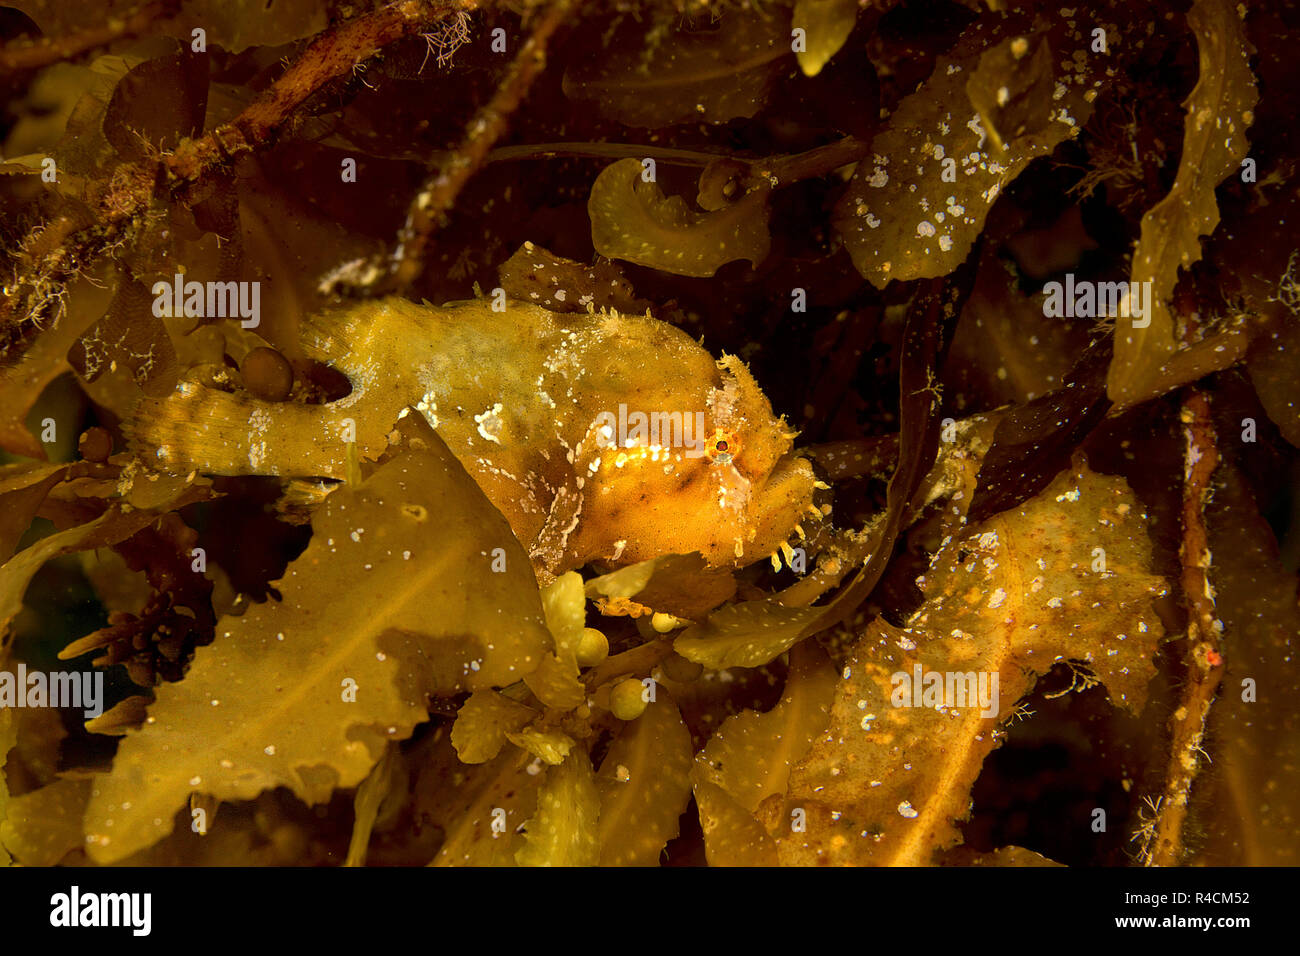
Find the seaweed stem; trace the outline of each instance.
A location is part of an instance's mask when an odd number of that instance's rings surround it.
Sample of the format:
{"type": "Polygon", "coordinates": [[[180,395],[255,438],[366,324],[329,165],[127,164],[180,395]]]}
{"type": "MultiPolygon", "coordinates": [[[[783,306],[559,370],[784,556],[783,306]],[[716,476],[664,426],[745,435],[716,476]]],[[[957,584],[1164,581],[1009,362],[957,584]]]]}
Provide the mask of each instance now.
{"type": "Polygon", "coordinates": [[[427,31],[434,22],[478,8],[478,0],[398,0],[326,31],[314,39],[293,65],[231,122],[217,127],[200,138],[183,140],[175,151],[160,159],[119,164],[102,183],[91,187],[97,214],[82,220],[61,216],[45,229],[43,248],[53,250],[39,259],[30,258],[0,303],[0,320],[14,321],[16,316],[35,319],[50,299],[38,291],[67,281],[104,253],[113,249],[146,212],[160,188],[169,188],[180,198],[210,172],[227,167],[232,159],[270,145],[278,131],[314,92],[397,40],[427,31]]]}
{"type": "Polygon", "coordinates": [[[1185,845],[1183,832],[1192,785],[1202,764],[1203,741],[1207,719],[1223,675],[1222,626],[1216,615],[1214,595],[1208,576],[1211,559],[1203,513],[1211,492],[1211,478],[1219,462],[1208,394],[1195,386],[1186,391],[1180,415],[1186,439],[1182,512],[1183,538],[1180,546],[1181,588],[1188,613],[1186,676],[1178,706],[1171,718],[1171,748],[1165,787],[1142,860],[1147,867],[1180,864],[1185,845]]]}
{"type": "Polygon", "coordinates": [[[0,46],[0,76],[28,70],[38,69],[61,61],[69,61],[93,49],[107,45],[115,41],[140,35],[158,21],[172,18],[180,7],[180,0],[157,0],[140,6],[122,16],[113,18],[103,25],[64,36],[43,37],[29,42],[13,42],[0,46]]]}
{"type": "Polygon", "coordinates": [[[545,67],[547,46],[552,36],[569,14],[575,0],[556,0],[544,12],[514,59],[492,99],[476,113],[466,129],[460,144],[439,171],[426,180],[412,202],[389,267],[388,292],[408,289],[422,272],[431,237],[443,223],[467,181],[486,161],[491,147],[506,131],[510,118],[526,96],[533,82],[545,67]]]}
{"type": "Polygon", "coordinates": [[[513,145],[492,150],[486,156],[486,163],[527,159],[546,159],[562,156],[605,158],[653,158],[664,163],[697,166],[704,166],[717,161],[729,161],[748,166],[751,176],[767,180],[775,176],[781,186],[806,179],[819,177],[863,158],[869,151],[869,144],[848,135],[840,140],[799,153],[756,158],[749,158],[728,153],[678,149],[652,145],[592,142],[561,142],[513,145]]]}
{"type": "Polygon", "coordinates": [[[549,159],[561,156],[604,158],[653,158],[660,162],[683,165],[702,166],[720,159],[732,159],[743,163],[752,161],[722,153],[714,153],[639,144],[596,142],[555,142],[551,143],[521,144],[497,148],[488,153],[485,163],[529,159],[549,159]]]}
{"type": "Polygon", "coordinates": [[[270,143],[277,131],[306,100],[328,82],[352,72],[356,66],[395,41],[424,32],[437,21],[478,8],[478,0],[400,0],[326,31],[317,37],[284,74],[230,123],[219,127],[199,139],[185,141],[163,161],[170,175],[185,184],[193,183],[209,170],[270,143]]]}
{"type": "Polygon", "coordinates": [[[824,176],[836,169],[859,161],[870,152],[870,144],[851,136],[847,136],[842,139],[801,153],[774,157],[754,164],[753,169],[757,176],[774,180],[773,186],[824,176]]]}

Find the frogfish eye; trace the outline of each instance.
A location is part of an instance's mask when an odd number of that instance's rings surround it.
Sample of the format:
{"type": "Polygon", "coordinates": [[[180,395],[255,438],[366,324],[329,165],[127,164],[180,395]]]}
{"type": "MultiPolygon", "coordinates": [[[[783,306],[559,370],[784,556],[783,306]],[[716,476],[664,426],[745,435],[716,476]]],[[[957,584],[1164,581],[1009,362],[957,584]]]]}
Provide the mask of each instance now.
{"type": "Polygon", "coordinates": [[[720,464],[731,464],[740,447],[734,436],[720,428],[715,430],[715,434],[708,442],[706,448],[708,456],[713,463],[720,464]]]}

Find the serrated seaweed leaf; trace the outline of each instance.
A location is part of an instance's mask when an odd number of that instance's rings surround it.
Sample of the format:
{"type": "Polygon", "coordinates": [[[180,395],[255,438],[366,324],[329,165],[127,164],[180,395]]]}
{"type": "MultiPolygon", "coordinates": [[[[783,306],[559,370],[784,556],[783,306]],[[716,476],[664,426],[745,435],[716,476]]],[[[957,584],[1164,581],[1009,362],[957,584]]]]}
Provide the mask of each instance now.
{"type": "Polygon", "coordinates": [[[750,710],[728,718],[696,757],[692,775],[695,782],[708,782],[720,787],[741,807],[752,814],[767,797],[786,793],[791,769],[803,759],[813,744],[813,740],[827,725],[836,684],[836,674],[824,652],[812,642],[804,642],[792,652],[792,664],[781,701],[766,714],[750,710]]]}
{"type": "Polygon", "coordinates": [[[779,861],[776,844],[755,817],[719,786],[704,780],[695,782],[694,792],[705,842],[706,859],[711,867],[758,867],[777,866],[779,861]]]}
{"type": "Polygon", "coordinates": [[[624,724],[602,762],[596,781],[600,796],[599,837],[601,866],[657,866],[666,843],[678,835],[678,821],[691,796],[692,745],[690,735],[671,697],[661,688],[641,716],[624,724]]]}
{"type": "MultiPolygon", "coordinates": [[[[999,193],[1034,159],[1047,154],[1067,138],[1075,135],[1092,112],[1092,102],[1084,96],[1094,80],[1091,69],[1063,69],[1051,76],[1054,92],[1045,105],[1035,96],[1017,100],[1023,109],[1014,122],[1025,130],[996,149],[967,93],[967,80],[981,68],[981,57],[992,56],[995,62],[1013,61],[1025,37],[1007,36],[992,51],[984,49],[1002,27],[988,28],[982,21],[973,26],[952,56],[939,59],[930,78],[918,91],[907,97],[889,118],[887,128],[872,141],[873,159],[861,161],[848,189],[837,206],[834,219],[858,271],[880,289],[891,281],[946,275],[965,259],[999,193]]],[[[1058,23],[1042,43],[1083,44],[1076,30],[1058,23]]],[[[1043,81],[1031,77],[1034,89],[1043,81]]]]}
{"type": "Polygon", "coordinates": [[[575,749],[562,763],[547,770],[546,779],[538,792],[536,813],[525,825],[525,844],[516,854],[516,861],[523,866],[592,866],[598,864],[600,856],[598,820],[600,809],[600,800],[590,762],[585,750],[575,749]]]}
{"type": "Polygon", "coordinates": [[[576,651],[581,639],[585,622],[585,595],[581,576],[576,572],[567,572],[542,590],[541,599],[549,633],[552,639],[553,650],[545,656],[540,666],[525,678],[525,683],[546,706],[561,709],[573,709],[586,698],[579,676],[576,651]]]}
{"type": "Polygon", "coordinates": [[[26,866],[48,867],[58,864],[69,852],[83,846],[82,818],[91,790],[91,781],[82,777],[61,779],[17,797],[9,797],[7,814],[0,818],[0,853],[7,849],[17,863],[26,866]]]}
{"type": "Polygon", "coordinates": [[[125,737],[86,814],[90,853],[108,863],[151,844],[171,830],[173,814],[192,790],[224,799],[250,799],[266,789],[284,785],[309,804],[326,800],[334,789],[355,786],[369,773],[388,741],[403,738],[426,717],[425,693],[450,694],[514,682],[537,665],[549,640],[528,562],[505,522],[420,415],[400,421],[401,450],[358,487],[345,487],[330,495],[314,517],[312,542],[278,585],[283,597],[218,623],[216,643],[199,651],[184,681],[160,687],[146,727],[125,737]],[[513,548],[507,573],[492,573],[485,555],[507,541],[513,548]]]}
{"type": "Polygon", "coordinates": [[[573,749],[575,742],[570,736],[558,729],[543,729],[535,727],[526,727],[519,731],[506,733],[506,737],[508,741],[549,765],[560,765],[573,749]]]}
{"type": "Polygon", "coordinates": [[[584,686],[578,677],[576,664],[563,661],[552,651],[544,651],[539,665],[524,678],[525,685],[548,707],[560,710],[570,710],[580,705],[585,698],[584,686]]]}
{"type": "Polygon", "coordinates": [[[760,806],[759,817],[778,844],[782,864],[926,865],[961,838],[955,824],[969,813],[970,791],[1016,702],[1059,660],[1077,661],[1089,680],[1103,683],[1115,705],[1137,711],[1144,701],[1163,629],[1152,601],[1166,590],[1161,579],[1150,572],[1151,552],[1139,504],[1121,479],[1100,476],[1079,465],[1019,508],[953,537],[935,556],[923,583],[927,599],[900,630],[877,617],[854,647],[836,688],[830,728],[791,775],[789,795],[760,806]],[[790,826],[793,813],[804,829],[790,826]]]}
{"type": "Polygon", "coordinates": [[[29,463],[0,466],[0,564],[9,560],[50,489],[65,477],[68,465],[29,463]]]}
{"type": "Polygon", "coordinates": [[[1003,42],[983,52],[965,87],[968,98],[977,111],[982,127],[990,139],[995,156],[1005,155],[1007,143],[1041,127],[1052,112],[1052,99],[1055,82],[1052,51],[1044,37],[1003,42]],[[1032,54],[1024,51],[1025,44],[1033,48],[1032,54]]]}
{"type": "Polygon", "coordinates": [[[757,667],[770,662],[793,646],[804,637],[807,629],[822,619],[822,608],[785,607],[774,602],[751,601],[726,606],[700,624],[689,628],[674,641],[674,650],[684,658],[715,669],[723,669],[736,666],[757,667]]]}
{"type": "Polygon", "coordinates": [[[523,825],[534,813],[539,788],[545,777],[530,754],[513,747],[507,748],[488,763],[468,767],[461,762],[446,739],[438,743],[432,760],[422,767],[417,782],[417,812],[422,824],[435,825],[444,831],[443,841],[430,865],[435,866],[516,866],[516,853],[524,847],[523,825]]]}
{"type": "Polygon", "coordinates": [[[827,726],[837,678],[824,653],[808,640],[792,651],[792,666],[781,698],[777,705],[765,713],[748,710],[728,718],[696,757],[691,776],[705,842],[706,855],[710,866],[773,866],[778,864],[777,844],[756,818],[755,811],[768,797],[779,801],[787,790],[791,769],[806,757],[816,738],[827,726]]]}
{"type": "Polygon", "coordinates": [[[1117,317],[1114,353],[1108,377],[1108,395],[1119,405],[1149,397],[1149,385],[1176,348],[1174,318],[1168,304],[1181,269],[1189,268],[1202,257],[1200,237],[1212,232],[1220,220],[1215,188],[1226,176],[1237,171],[1248,150],[1246,131],[1254,120],[1252,110],[1258,99],[1255,81],[1248,62],[1248,44],[1237,12],[1227,0],[1196,0],[1186,16],[1197,38],[1200,78],[1186,101],[1183,145],[1177,177],[1168,195],[1143,215],[1140,238],[1132,258],[1131,283],[1149,283],[1148,315],[1140,318],[1117,317]]]}
{"type": "Polygon", "coordinates": [[[709,278],[724,264],[744,258],[756,266],[767,257],[770,248],[768,190],[761,188],[752,191],[726,209],[708,213],[692,211],[680,196],[665,197],[657,182],[642,179],[643,164],[632,157],[615,162],[601,172],[593,184],[588,203],[594,247],[599,254],[680,275],[709,278]]]}
{"type": "Polygon", "coordinates": [[[538,712],[526,705],[513,700],[492,689],[482,689],[474,692],[460,707],[451,731],[451,741],[462,761],[468,764],[484,763],[496,757],[506,742],[507,734],[522,728],[538,716],[538,712]]]}

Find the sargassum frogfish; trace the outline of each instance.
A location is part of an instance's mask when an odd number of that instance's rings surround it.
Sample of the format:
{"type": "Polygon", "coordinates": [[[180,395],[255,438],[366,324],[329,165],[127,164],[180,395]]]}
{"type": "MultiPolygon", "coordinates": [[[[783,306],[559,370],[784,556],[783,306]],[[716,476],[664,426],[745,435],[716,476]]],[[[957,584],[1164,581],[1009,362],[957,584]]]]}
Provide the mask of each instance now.
{"type": "Polygon", "coordinates": [[[396,420],[414,410],[423,415],[508,522],[543,581],[593,561],[616,567],[668,554],[701,553],[710,566],[741,566],[782,551],[810,513],[815,480],[811,465],[792,450],[795,432],[778,416],[741,359],[727,355],[718,360],[679,328],[655,318],[614,313],[560,314],[519,302],[495,312],[486,297],[436,306],[389,298],[324,311],[303,321],[301,345],[307,357],[339,370],[352,383],[349,395],[326,404],[263,401],[240,389],[230,391],[185,379],[165,398],[143,400],[125,426],[135,451],[166,472],[341,480],[347,475],[349,442],[361,460],[375,460],[385,451],[396,420]]]}

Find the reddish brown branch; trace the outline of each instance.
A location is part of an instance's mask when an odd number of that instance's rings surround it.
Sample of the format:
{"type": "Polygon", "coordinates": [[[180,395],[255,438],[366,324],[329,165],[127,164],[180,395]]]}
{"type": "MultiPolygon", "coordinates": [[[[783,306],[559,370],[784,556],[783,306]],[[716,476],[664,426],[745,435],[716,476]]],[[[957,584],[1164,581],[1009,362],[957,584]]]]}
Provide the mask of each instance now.
{"type": "MultiPolygon", "coordinates": [[[[269,145],[284,124],[311,95],[330,81],[346,75],[383,47],[399,39],[425,32],[438,21],[476,9],[479,0],[399,0],[331,29],[317,37],[285,73],[230,123],[216,128],[200,138],[183,141],[175,151],[160,160],[173,195],[182,195],[208,174],[228,164],[235,157],[269,145]]],[[[44,253],[29,250],[11,287],[18,290],[0,300],[0,322],[38,316],[50,301],[49,289],[62,283],[120,241],[153,202],[159,187],[159,162],[149,160],[121,164],[92,193],[98,213],[90,223],[62,217],[45,231],[44,253]]]]}
{"type": "Polygon", "coordinates": [[[505,132],[510,118],[527,94],[534,80],[545,67],[547,46],[551,37],[570,12],[574,0],[556,0],[545,11],[511,64],[491,101],[477,112],[452,156],[439,172],[422,186],[411,205],[390,265],[388,288],[393,291],[407,289],[421,274],[431,236],[441,226],[467,181],[485,162],[493,146],[505,132]]]}
{"type": "Polygon", "coordinates": [[[1202,762],[1205,725],[1224,671],[1221,631],[1208,574],[1212,558],[1204,519],[1205,507],[1211,492],[1210,482],[1219,460],[1208,395],[1196,387],[1188,388],[1181,415],[1186,443],[1182,511],[1181,584],[1188,617],[1186,673],[1179,706],[1171,718],[1171,751],[1164,792],[1158,804],[1150,842],[1145,849],[1143,862],[1150,867],[1181,864],[1184,845],[1183,835],[1191,789],[1202,762]]]}
{"type": "Polygon", "coordinates": [[[386,46],[398,40],[422,32],[440,19],[477,9],[478,0],[400,0],[319,35],[284,74],[230,123],[216,128],[202,138],[185,142],[164,161],[170,175],[181,182],[193,182],[214,167],[271,142],[282,125],[312,94],[332,80],[346,75],[386,46]]]}
{"type": "Polygon", "coordinates": [[[180,0],[156,0],[112,19],[104,25],[66,36],[43,37],[37,40],[12,42],[0,47],[0,75],[44,67],[60,61],[71,60],[93,49],[107,45],[117,40],[137,36],[149,29],[158,21],[172,17],[180,7],[180,0]]]}

